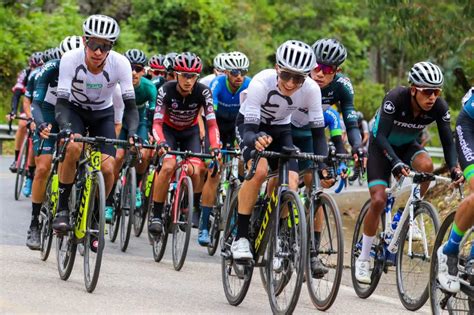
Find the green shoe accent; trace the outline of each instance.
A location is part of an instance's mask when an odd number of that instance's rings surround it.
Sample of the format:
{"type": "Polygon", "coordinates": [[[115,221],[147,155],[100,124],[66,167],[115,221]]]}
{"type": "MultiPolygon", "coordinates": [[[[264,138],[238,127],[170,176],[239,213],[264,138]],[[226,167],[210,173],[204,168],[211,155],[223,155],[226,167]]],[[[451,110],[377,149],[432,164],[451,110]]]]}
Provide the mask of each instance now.
{"type": "Polygon", "coordinates": [[[141,192],[137,186],[136,193],[137,191],[136,196],[136,207],[137,209],[141,207],[142,205],[142,197],[141,192]]]}
{"type": "Polygon", "coordinates": [[[106,223],[111,223],[113,218],[114,210],[115,209],[111,206],[106,206],[105,211],[105,217],[106,223]]]}

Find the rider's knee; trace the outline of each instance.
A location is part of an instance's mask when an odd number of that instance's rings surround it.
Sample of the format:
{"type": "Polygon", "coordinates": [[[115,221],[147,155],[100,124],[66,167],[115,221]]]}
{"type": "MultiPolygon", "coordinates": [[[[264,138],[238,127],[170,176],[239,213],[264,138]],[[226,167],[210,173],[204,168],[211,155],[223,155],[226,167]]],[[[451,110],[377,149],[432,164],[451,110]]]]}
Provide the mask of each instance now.
{"type": "Polygon", "coordinates": [[[266,163],[265,165],[264,165],[260,163],[259,164],[256,169],[255,174],[252,180],[253,181],[254,181],[257,183],[262,184],[265,180],[267,176],[268,172],[266,163]]]}
{"type": "Polygon", "coordinates": [[[176,161],[174,160],[169,159],[164,161],[161,169],[160,172],[168,177],[170,177],[175,169],[176,161]]]}
{"type": "Polygon", "coordinates": [[[297,190],[299,181],[299,177],[298,173],[291,171],[289,173],[289,185],[290,189],[295,190],[297,190]]]}
{"type": "Polygon", "coordinates": [[[372,209],[378,213],[380,213],[384,210],[383,209],[385,206],[387,198],[385,193],[375,193],[377,194],[373,194],[371,198],[372,209]]]}
{"type": "Polygon", "coordinates": [[[82,145],[79,143],[70,143],[67,147],[67,149],[65,159],[75,161],[79,160],[81,152],[82,152],[82,145]]]}
{"type": "Polygon", "coordinates": [[[46,179],[50,171],[50,164],[48,163],[38,163],[36,164],[35,175],[35,179],[40,179],[38,180],[45,179],[46,179]]]}

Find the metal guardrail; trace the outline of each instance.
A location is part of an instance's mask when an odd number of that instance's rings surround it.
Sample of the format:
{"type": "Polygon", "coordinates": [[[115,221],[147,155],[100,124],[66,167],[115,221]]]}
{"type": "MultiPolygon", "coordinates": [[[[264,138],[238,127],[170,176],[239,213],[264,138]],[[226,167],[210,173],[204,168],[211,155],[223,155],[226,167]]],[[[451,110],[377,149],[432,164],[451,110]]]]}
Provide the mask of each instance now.
{"type": "Polygon", "coordinates": [[[9,125],[7,124],[0,124],[0,155],[4,154],[3,153],[3,142],[6,141],[11,141],[15,139],[15,134],[18,128],[18,126],[16,125],[12,125],[12,130],[11,134],[8,133],[9,129],[9,125]]]}

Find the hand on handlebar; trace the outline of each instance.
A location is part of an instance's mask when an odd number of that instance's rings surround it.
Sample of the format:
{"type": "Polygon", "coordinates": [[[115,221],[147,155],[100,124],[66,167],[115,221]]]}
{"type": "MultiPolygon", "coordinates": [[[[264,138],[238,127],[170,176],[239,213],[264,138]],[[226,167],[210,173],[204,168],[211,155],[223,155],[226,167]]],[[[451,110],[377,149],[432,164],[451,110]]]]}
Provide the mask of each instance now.
{"type": "Polygon", "coordinates": [[[47,123],[48,122],[42,122],[38,127],[38,133],[42,139],[48,139],[52,128],[52,125],[47,123]]]}
{"type": "Polygon", "coordinates": [[[5,116],[8,122],[12,121],[16,116],[15,113],[12,112],[10,113],[5,116]]]}
{"type": "Polygon", "coordinates": [[[159,147],[158,153],[158,157],[159,155],[160,157],[166,154],[170,149],[169,145],[165,142],[161,143],[158,147],[159,147]]]}
{"type": "Polygon", "coordinates": [[[394,177],[398,180],[399,180],[401,176],[408,176],[410,172],[410,167],[402,162],[398,162],[400,163],[395,164],[391,171],[394,177]]]}
{"type": "Polygon", "coordinates": [[[331,174],[327,168],[324,168],[319,170],[320,179],[321,185],[323,188],[329,188],[333,186],[336,180],[335,179],[331,174]]]}
{"type": "Polygon", "coordinates": [[[257,137],[255,141],[255,149],[258,151],[262,151],[270,145],[273,140],[272,137],[262,132],[261,132],[257,134],[257,137]]]}

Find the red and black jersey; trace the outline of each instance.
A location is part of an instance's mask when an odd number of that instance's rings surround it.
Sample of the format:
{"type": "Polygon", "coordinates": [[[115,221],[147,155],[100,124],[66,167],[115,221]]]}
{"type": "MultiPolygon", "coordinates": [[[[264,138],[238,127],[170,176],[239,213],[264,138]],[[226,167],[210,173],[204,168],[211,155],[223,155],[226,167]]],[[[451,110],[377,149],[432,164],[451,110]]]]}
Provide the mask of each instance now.
{"type": "Polygon", "coordinates": [[[190,95],[184,97],[177,91],[177,81],[169,81],[162,86],[158,91],[157,99],[153,124],[153,134],[158,143],[165,143],[166,139],[163,132],[163,124],[179,131],[184,130],[198,124],[198,116],[202,107],[206,118],[206,122],[209,132],[210,144],[212,148],[219,148],[219,134],[213,104],[213,100],[211,92],[209,88],[203,84],[196,82],[190,95]]]}

